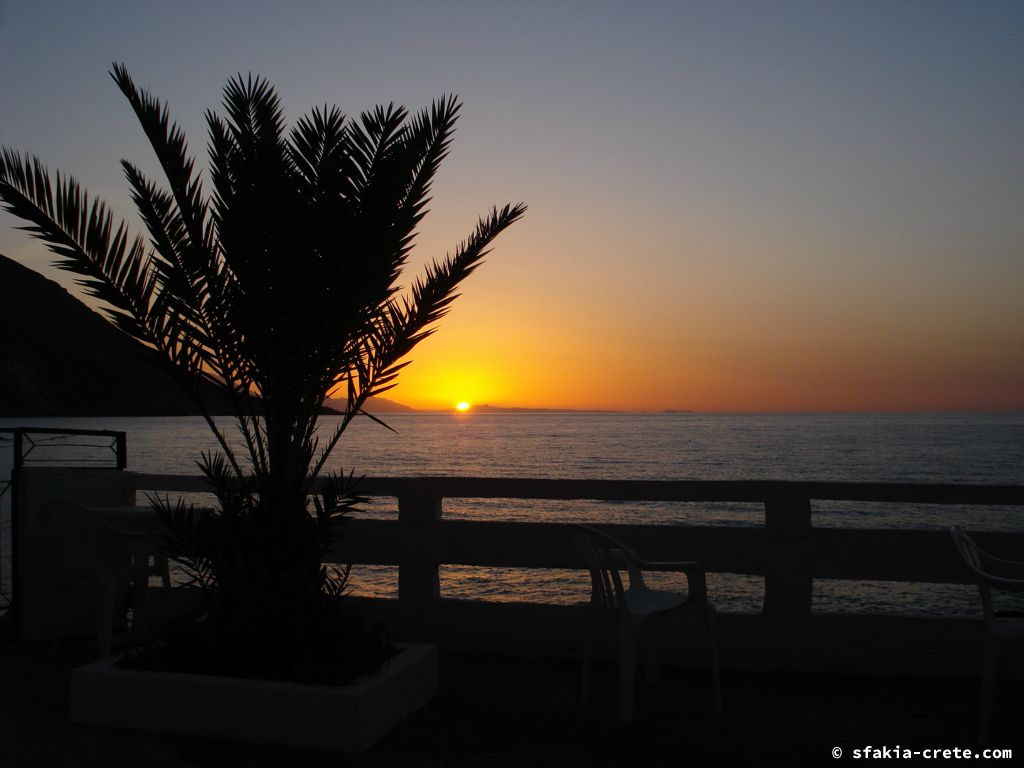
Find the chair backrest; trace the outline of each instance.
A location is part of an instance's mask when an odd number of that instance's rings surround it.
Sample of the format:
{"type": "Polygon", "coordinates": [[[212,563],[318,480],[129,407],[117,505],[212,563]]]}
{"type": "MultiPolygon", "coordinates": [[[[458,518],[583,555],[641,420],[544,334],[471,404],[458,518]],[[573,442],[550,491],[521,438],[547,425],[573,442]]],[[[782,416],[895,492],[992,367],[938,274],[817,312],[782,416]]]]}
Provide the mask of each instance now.
{"type": "Polygon", "coordinates": [[[40,507],[39,520],[43,527],[54,536],[57,549],[54,553],[66,577],[74,579],[94,579],[107,577],[126,572],[130,564],[131,552],[118,544],[118,532],[96,516],[93,511],[76,503],[65,501],[53,501],[40,507]]]}
{"type": "Polygon", "coordinates": [[[626,569],[630,575],[630,585],[643,586],[642,574],[630,563],[631,552],[623,544],[604,532],[590,526],[579,524],[573,524],[573,547],[582,555],[590,572],[592,589],[591,600],[592,607],[607,610],[618,610],[623,603],[624,587],[619,569],[626,569]]]}
{"type": "Polygon", "coordinates": [[[963,561],[973,573],[981,595],[985,617],[990,623],[994,617],[994,612],[991,591],[993,586],[1000,587],[999,582],[1005,578],[999,571],[998,565],[1001,561],[985,552],[959,527],[954,526],[949,529],[955,548],[963,561]]]}

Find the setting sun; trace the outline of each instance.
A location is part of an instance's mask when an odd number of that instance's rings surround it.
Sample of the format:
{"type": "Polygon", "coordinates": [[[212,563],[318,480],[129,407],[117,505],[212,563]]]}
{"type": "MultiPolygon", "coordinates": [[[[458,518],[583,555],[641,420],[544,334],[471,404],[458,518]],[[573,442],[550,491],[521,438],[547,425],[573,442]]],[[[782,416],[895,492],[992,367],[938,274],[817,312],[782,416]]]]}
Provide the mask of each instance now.
{"type": "Polygon", "coordinates": [[[460,401],[455,407],[457,411],[461,412],[465,412],[469,410],[471,406],[471,404],[465,401],[460,401]]]}

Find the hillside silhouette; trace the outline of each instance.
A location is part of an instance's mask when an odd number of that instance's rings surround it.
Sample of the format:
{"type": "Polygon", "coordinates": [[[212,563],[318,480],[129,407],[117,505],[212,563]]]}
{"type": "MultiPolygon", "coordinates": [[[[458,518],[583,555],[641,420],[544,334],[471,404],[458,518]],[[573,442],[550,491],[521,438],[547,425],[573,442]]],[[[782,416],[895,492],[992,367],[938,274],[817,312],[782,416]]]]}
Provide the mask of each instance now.
{"type": "Polygon", "coordinates": [[[166,372],[138,344],[127,337],[53,281],[0,254],[0,417],[44,416],[115,416],[184,415],[199,412],[166,372]]]}
{"type": "MultiPolygon", "coordinates": [[[[200,414],[195,405],[151,355],[53,281],[0,254],[0,417],[172,416],[200,414]]],[[[365,408],[372,413],[414,412],[411,408],[383,398],[370,398],[365,408]]],[[[327,400],[324,413],[344,411],[344,400],[327,400]]],[[[211,402],[219,402],[220,396],[212,391],[207,394],[211,402]]],[[[227,407],[213,408],[216,414],[228,413],[227,407]]]]}

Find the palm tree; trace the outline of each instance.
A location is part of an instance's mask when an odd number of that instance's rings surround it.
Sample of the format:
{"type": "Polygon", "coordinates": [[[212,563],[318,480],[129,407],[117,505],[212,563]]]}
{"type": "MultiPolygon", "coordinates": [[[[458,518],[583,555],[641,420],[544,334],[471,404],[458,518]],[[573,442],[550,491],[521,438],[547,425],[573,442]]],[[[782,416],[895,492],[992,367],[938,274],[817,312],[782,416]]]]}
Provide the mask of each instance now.
{"type": "Polygon", "coordinates": [[[335,444],[369,398],[392,387],[405,357],[447,312],[462,281],[479,265],[496,236],[525,213],[523,204],[492,209],[451,255],[430,265],[404,292],[398,283],[427,205],[433,177],[448,151],[461,104],[451,96],[414,115],[392,104],[348,120],[337,108],[314,109],[287,133],[277,95],[266,79],[237,76],[226,83],[222,117],[208,110],[210,195],[206,195],[181,129],[170,120],[166,106],[135,85],[123,65],[114,65],[110,74],[128,100],[155,151],[168,184],[162,189],[127,159],[121,163],[148,238],[134,235],[70,176],[51,176],[39,160],[4,147],[0,161],[0,200],[61,258],[57,266],[76,273],[88,293],[106,303],[113,325],[148,349],[193,397],[220,445],[220,453],[201,456],[200,465],[218,496],[219,509],[210,513],[161,502],[178,554],[206,595],[206,626],[225,656],[251,645],[258,664],[312,642],[310,637],[338,624],[330,598],[340,592],[346,573],[331,573],[321,562],[330,530],[355,500],[343,477],[335,479],[310,511],[312,488],[335,444]],[[336,428],[321,439],[316,424],[328,393],[345,393],[348,402],[336,428]],[[213,418],[211,391],[230,407],[242,446],[237,448],[213,418]]]}

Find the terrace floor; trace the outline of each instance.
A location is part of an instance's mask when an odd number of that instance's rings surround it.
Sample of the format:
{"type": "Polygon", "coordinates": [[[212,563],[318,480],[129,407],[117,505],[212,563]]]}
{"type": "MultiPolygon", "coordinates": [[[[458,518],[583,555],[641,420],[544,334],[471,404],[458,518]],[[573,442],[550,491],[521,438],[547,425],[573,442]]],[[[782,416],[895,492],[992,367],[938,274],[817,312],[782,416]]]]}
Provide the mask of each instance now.
{"type": "MultiPolygon", "coordinates": [[[[578,704],[579,666],[575,661],[441,653],[440,695],[426,708],[362,755],[340,759],[347,766],[551,766],[754,765],[835,764],[852,760],[852,750],[866,747],[975,748],[976,680],[853,677],[803,673],[723,671],[725,712],[717,715],[708,711],[709,691],[706,671],[665,668],[656,688],[639,690],[637,722],[627,727],[616,720],[617,673],[614,665],[598,665],[591,700],[585,707],[578,704]],[[832,749],[843,749],[841,761],[833,760],[832,749]]],[[[218,741],[101,729],[70,724],[68,694],[71,669],[93,659],[87,645],[64,643],[57,649],[0,639],[0,763],[4,766],[145,766],[153,768],[168,766],[315,766],[339,763],[339,756],[319,751],[247,746],[218,741]]],[[[1013,748],[1016,757],[1024,753],[1024,683],[1002,683],[991,747],[1013,748]]]]}

